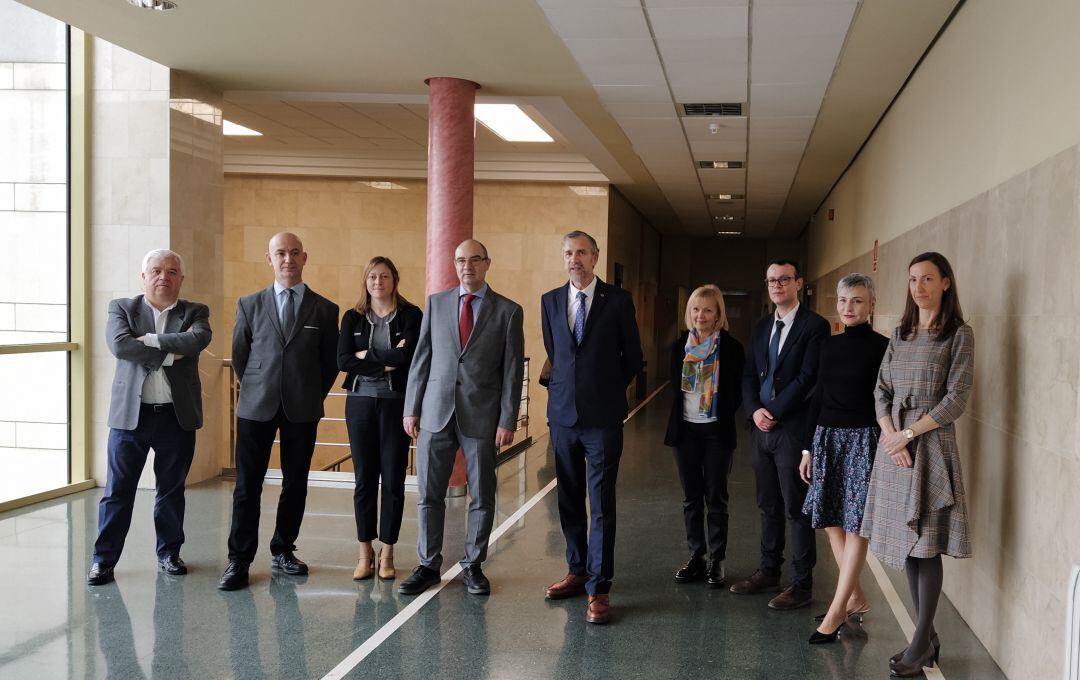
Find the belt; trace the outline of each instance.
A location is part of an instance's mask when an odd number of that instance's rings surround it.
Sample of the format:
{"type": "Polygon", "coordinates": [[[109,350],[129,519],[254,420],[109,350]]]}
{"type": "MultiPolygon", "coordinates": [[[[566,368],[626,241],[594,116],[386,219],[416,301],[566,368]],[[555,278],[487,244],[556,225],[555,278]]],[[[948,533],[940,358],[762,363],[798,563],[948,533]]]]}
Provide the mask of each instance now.
{"type": "Polygon", "coordinates": [[[141,403],[141,409],[151,410],[155,413],[162,412],[173,409],[173,403],[141,403]]]}

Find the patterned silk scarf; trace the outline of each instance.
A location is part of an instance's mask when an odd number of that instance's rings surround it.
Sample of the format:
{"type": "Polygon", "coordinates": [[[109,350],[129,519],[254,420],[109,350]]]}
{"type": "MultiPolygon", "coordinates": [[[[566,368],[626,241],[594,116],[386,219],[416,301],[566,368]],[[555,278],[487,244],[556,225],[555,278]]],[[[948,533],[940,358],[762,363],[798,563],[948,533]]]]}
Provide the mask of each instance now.
{"type": "Polygon", "coordinates": [[[685,346],[686,354],[683,361],[681,381],[681,391],[700,395],[699,404],[699,415],[705,417],[715,417],[716,405],[715,394],[718,383],[718,364],[719,332],[713,333],[700,340],[696,330],[691,329],[685,346]]]}

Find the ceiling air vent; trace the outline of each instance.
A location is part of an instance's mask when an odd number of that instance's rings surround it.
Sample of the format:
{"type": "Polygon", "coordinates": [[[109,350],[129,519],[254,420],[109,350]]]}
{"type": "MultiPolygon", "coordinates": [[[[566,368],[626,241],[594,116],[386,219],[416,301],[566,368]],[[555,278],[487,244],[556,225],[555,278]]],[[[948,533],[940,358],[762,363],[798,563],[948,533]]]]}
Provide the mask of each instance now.
{"type": "Polygon", "coordinates": [[[686,116],[743,116],[743,103],[693,103],[682,105],[686,116]]]}
{"type": "Polygon", "coordinates": [[[743,168],[744,164],[740,161],[699,161],[699,167],[702,169],[738,169],[743,168]]]}

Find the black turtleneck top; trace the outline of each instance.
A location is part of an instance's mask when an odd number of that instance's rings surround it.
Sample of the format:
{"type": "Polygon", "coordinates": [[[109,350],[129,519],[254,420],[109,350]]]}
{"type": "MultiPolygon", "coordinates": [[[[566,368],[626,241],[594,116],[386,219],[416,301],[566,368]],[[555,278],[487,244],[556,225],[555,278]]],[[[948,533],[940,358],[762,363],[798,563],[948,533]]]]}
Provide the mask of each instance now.
{"type": "Polygon", "coordinates": [[[868,322],[857,326],[845,327],[844,332],[827,338],[822,346],[816,387],[810,408],[809,429],[804,446],[805,450],[811,451],[815,426],[849,428],[876,426],[875,398],[874,392],[881,363],[890,339],[874,331],[868,322]]]}

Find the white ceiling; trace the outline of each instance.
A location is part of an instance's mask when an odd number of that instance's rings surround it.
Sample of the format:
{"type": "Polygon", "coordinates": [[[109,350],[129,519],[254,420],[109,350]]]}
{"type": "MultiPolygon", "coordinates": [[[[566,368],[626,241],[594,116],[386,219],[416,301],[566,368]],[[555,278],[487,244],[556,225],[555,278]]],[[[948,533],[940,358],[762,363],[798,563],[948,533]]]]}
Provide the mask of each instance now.
{"type": "Polygon", "coordinates": [[[620,0],[413,0],[387,3],[323,0],[317,5],[286,0],[261,0],[257,14],[246,5],[215,0],[183,0],[169,13],[141,11],[120,0],[20,0],[26,4],[120,46],[195,77],[226,94],[225,114],[267,133],[261,140],[228,140],[227,169],[239,172],[294,172],[415,177],[424,175],[426,77],[438,75],[466,78],[481,83],[480,99],[516,102],[528,108],[558,141],[550,146],[504,144],[483,130],[478,134],[477,177],[612,182],[659,230],[704,235],[715,233],[714,217],[733,213],[748,236],[796,235],[857,151],[955,5],[957,0],[620,0]],[[745,103],[743,117],[714,119],[721,127],[712,135],[705,120],[684,117],[677,103],[745,103]],[[700,160],[742,161],[744,169],[699,169],[700,160]],[[743,193],[747,199],[721,204],[705,199],[709,193],[743,193]]]}
{"type": "Polygon", "coordinates": [[[780,215],[857,6],[857,0],[780,1],[754,0],[538,0],[556,34],[562,39],[597,92],[606,109],[616,119],[687,231],[702,234],[717,230],[743,230],[746,235],[771,235],[780,215]],[[743,117],[686,117],[680,105],[691,103],[744,103],[743,117]],[[742,161],[745,169],[702,169],[698,161],[742,161]],[[708,201],[707,194],[745,193],[744,202],[708,201]]]}

